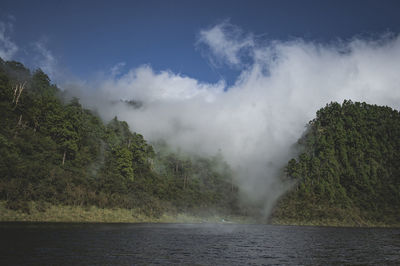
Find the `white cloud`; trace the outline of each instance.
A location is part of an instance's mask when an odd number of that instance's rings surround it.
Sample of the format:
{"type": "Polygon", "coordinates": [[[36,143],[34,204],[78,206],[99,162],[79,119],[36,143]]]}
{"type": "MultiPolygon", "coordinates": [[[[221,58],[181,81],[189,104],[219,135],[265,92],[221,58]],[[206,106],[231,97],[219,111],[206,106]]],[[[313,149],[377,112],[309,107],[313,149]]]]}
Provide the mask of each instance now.
{"type": "Polygon", "coordinates": [[[199,37],[198,44],[204,44],[209,47],[209,48],[216,57],[210,57],[212,63],[215,63],[217,61],[224,61],[232,66],[240,66],[242,63],[242,57],[246,55],[254,45],[254,41],[252,35],[244,36],[241,30],[237,27],[226,21],[222,23],[217,25],[216,25],[210,29],[200,31],[199,37]]]}
{"type": "Polygon", "coordinates": [[[64,72],[59,69],[58,63],[55,57],[51,51],[46,47],[46,41],[45,37],[40,40],[21,47],[21,50],[25,52],[22,58],[20,53],[18,53],[20,49],[9,37],[9,33],[13,31],[14,25],[12,24],[16,21],[15,16],[9,15],[7,16],[8,22],[4,22],[0,21],[0,56],[3,60],[7,61],[14,60],[22,61],[27,66],[35,68],[41,68],[53,81],[60,77],[66,76],[64,72]]]}
{"type": "Polygon", "coordinates": [[[113,77],[115,77],[121,74],[124,67],[125,67],[126,63],[124,62],[120,62],[116,64],[110,69],[111,75],[113,77]]]}
{"type": "Polygon", "coordinates": [[[7,24],[3,22],[0,22],[0,56],[3,60],[7,61],[12,59],[15,54],[18,50],[18,46],[7,36],[7,32],[11,30],[12,30],[12,24],[9,23],[7,24]]]}
{"type": "Polygon", "coordinates": [[[279,172],[292,155],[291,147],[301,135],[308,121],[314,118],[317,110],[332,101],[342,102],[344,98],[400,108],[400,36],[385,37],[375,41],[358,39],[345,43],[324,45],[300,40],[287,42],[275,41],[265,45],[259,44],[249,36],[239,35],[233,27],[233,33],[223,24],[201,32],[200,39],[207,44],[215,55],[229,64],[240,64],[241,49],[248,49],[247,56],[251,56],[252,65],[245,67],[235,84],[227,89],[224,82],[213,84],[203,83],[191,78],[164,71],[155,73],[150,66],[144,66],[134,69],[119,77],[112,76],[95,82],[92,86],[99,88],[97,95],[83,98],[88,104],[95,105],[103,116],[109,119],[116,115],[121,119],[128,121],[132,129],[141,133],[149,140],[166,139],[170,145],[186,152],[204,155],[213,155],[220,151],[236,172],[238,183],[248,198],[265,201],[266,212],[270,209],[274,201],[283,191],[277,178],[279,172]],[[143,106],[137,110],[123,104],[108,104],[112,99],[133,99],[143,101],[143,106]]]}
{"type": "Polygon", "coordinates": [[[40,68],[53,80],[57,79],[57,75],[61,75],[63,73],[59,73],[58,69],[57,68],[57,61],[53,54],[46,46],[46,41],[43,39],[34,43],[33,44],[35,55],[35,65],[40,68]]]}
{"type": "Polygon", "coordinates": [[[149,103],[156,102],[179,102],[198,97],[203,97],[209,100],[212,100],[217,92],[222,92],[225,83],[219,83],[212,85],[201,83],[194,79],[175,74],[169,71],[163,71],[155,74],[151,67],[147,65],[131,70],[125,74],[115,79],[113,73],[110,78],[104,80],[97,86],[105,93],[125,99],[133,99],[149,103]]]}

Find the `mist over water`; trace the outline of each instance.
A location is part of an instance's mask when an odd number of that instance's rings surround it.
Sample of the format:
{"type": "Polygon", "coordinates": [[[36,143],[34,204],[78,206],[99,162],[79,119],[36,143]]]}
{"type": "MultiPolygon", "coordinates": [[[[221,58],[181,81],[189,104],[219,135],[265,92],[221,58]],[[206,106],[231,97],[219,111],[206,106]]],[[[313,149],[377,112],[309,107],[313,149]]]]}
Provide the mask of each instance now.
{"type": "Polygon", "coordinates": [[[173,149],[189,154],[212,156],[220,152],[235,172],[235,180],[245,199],[263,203],[267,215],[275,201],[286,189],[279,179],[283,169],[289,159],[296,155],[292,148],[305,129],[306,123],[315,117],[315,112],[331,101],[341,102],[346,99],[390,106],[399,110],[400,100],[400,38],[396,33],[367,38],[357,38],[324,44],[297,39],[288,41],[262,40],[225,21],[199,32],[196,46],[214,68],[225,67],[239,69],[241,73],[232,86],[227,86],[224,80],[214,83],[207,83],[168,70],[155,72],[148,64],[127,71],[123,62],[117,64],[109,73],[95,79],[73,83],[60,83],[61,87],[80,97],[84,104],[97,110],[104,120],[109,120],[115,116],[128,122],[131,129],[142,134],[151,143],[163,138],[173,149]],[[123,101],[133,100],[140,104],[135,107],[123,101]]]}

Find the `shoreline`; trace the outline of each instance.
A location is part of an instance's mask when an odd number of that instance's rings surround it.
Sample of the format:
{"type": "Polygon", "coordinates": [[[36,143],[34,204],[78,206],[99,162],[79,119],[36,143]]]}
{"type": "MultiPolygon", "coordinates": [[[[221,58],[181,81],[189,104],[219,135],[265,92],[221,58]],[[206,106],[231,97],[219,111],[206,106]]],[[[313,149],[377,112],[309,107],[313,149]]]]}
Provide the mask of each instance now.
{"type": "Polygon", "coordinates": [[[49,222],[72,223],[212,223],[231,224],[229,223],[246,224],[252,223],[255,221],[249,217],[235,216],[224,216],[216,214],[211,214],[207,216],[200,216],[184,213],[164,213],[159,217],[154,217],[143,214],[138,209],[106,208],[101,208],[94,206],[77,206],[55,205],[48,204],[45,208],[41,208],[39,203],[33,202],[29,202],[29,213],[18,210],[12,210],[5,208],[5,201],[0,201],[0,222],[49,222]]]}
{"type": "Polygon", "coordinates": [[[29,214],[20,210],[10,210],[5,207],[5,201],[0,201],[0,223],[20,222],[33,223],[184,223],[199,224],[204,223],[227,224],[264,224],[282,226],[311,226],[334,227],[369,228],[400,228],[400,224],[387,224],[379,222],[362,221],[361,223],[358,221],[320,220],[303,221],[279,219],[273,219],[268,222],[261,222],[255,218],[240,216],[224,216],[216,214],[211,214],[207,216],[197,216],[192,214],[182,213],[171,214],[166,212],[159,217],[153,217],[142,214],[138,209],[124,209],[118,208],[110,209],[93,206],[75,206],[55,205],[47,204],[46,208],[41,207],[41,205],[35,202],[29,202],[29,214]]]}
{"type": "Polygon", "coordinates": [[[331,227],[354,228],[400,228],[400,224],[387,224],[379,222],[365,222],[361,224],[359,223],[352,223],[341,221],[336,220],[332,221],[315,221],[317,220],[311,221],[289,221],[282,220],[278,221],[274,221],[270,223],[271,225],[292,226],[310,226],[317,227],[331,227]]]}

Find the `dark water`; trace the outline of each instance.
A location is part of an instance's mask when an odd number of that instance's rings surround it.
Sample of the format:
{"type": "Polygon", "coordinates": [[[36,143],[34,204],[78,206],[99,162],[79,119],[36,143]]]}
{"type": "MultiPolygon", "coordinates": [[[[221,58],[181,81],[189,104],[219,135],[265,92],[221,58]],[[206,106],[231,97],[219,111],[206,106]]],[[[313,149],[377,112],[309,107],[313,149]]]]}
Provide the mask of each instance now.
{"type": "Polygon", "coordinates": [[[400,265],[400,229],[342,228],[253,225],[217,225],[201,224],[197,225],[177,224],[48,224],[0,223],[0,265],[24,265],[28,264],[43,265],[144,265],[152,264],[215,265],[333,265],[353,264],[386,265],[400,265]]]}

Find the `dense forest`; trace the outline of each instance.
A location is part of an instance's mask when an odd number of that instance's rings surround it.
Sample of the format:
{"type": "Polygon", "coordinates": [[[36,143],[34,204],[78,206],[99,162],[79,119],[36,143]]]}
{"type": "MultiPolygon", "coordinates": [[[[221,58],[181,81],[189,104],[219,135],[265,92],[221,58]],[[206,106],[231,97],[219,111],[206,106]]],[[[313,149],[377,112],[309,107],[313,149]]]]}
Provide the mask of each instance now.
{"type": "Polygon", "coordinates": [[[230,168],[218,154],[211,158],[191,157],[169,149],[167,145],[161,142],[151,145],[140,134],[130,131],[128,124],[115,118],[105,123],[92,111],[83,108],[78,99],[67,97],[65,92],[53,85],[47,75],[39,69],[32,72],[19,62],[0,60],[0,200],[6,201],[6,208],[29,212],[29,202],[34,201],[43,210],[49,205],[97,206],[101,208],[134,208],[149,216],[156,217],[165,212],[195,212],[210,210],[231,214],[239,213],[238,190],[232,183],[230,168]]]}
{"type": "Polygon", "coordinates": [[[280,201],[272,216],[283,220],[304,222],[323,221],[345,221],[349,224],[375,223],[400,224],[400,112],[391,108],[346,100],[341,104],[334,102],[319,110],[314,120],[310,121],[306,132],[297,145],[303,150],[298,158],[290,160],[286,168],[286,180],[293,184],[292,189],[280,201]]]}
{"type": "MultiPolygon", "coordinates": [[[[96,206],[100,208],[114,208],[135,209],[150,217],[158,217],[164,213],[185,213],[209,214],[210,210],[222,214],[246,215],[257,213],[257,206],[242,205],[239,200],[239,191],[232,179],[232,170],[219,153],[208,159],[171,150],[165,142],[148,143],[143,136],[130,130],[128,124],[116,118],[103,122],[95,112],[82,107],[78,98],[72,98],[51,83],[49,78],[42,70],[31,71],[18,62],[0,60],[0,199],[8,209],[30,213],[30,202],[34,202],[39,211],[45,211],[49,205],[84,206],[96,206]]],[[[271,221],[290,223],[341,224],[400,224],[400,113],[390,108],[345,100],[343,104],[331,103],[317,112],[315,119],[309,122],[307,129],[296,145],[300,155],[290,160],[282,174],[284,183],[289,184],[287,193],[280,198],[272,214],[271,221]]]]}

